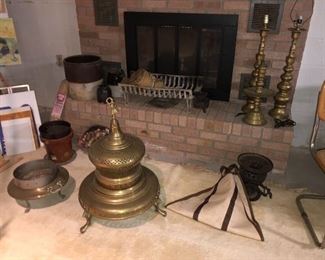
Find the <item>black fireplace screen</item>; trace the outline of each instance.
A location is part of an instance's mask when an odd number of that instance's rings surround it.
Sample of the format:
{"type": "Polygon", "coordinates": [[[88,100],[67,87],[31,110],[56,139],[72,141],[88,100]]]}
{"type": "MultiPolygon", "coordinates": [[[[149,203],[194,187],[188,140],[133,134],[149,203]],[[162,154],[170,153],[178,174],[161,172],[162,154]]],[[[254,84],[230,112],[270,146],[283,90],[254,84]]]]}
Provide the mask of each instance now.
{"type": "Polygon", "coordinates": [[[144,68],[151,72],[158,73],[185,75],[194,75],[203,76],[204,80],[204,91],[208,92],[211,99],[222,100],[228,101],[230,93],[235,50],[238,19],[237,15],[190,14],[168,13],[125,12],[125,33],[127,66],[128,74],[133,71],[139,68],[144,68]]]}

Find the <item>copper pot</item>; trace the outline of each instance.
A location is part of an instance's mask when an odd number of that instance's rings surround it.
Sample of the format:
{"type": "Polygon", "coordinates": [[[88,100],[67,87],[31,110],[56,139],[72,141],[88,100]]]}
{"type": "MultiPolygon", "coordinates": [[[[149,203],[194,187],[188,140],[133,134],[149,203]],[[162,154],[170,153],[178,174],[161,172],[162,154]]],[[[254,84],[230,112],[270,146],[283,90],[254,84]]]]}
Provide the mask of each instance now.
{"type": "Polygon", "coordinates": [[[57,163],[61,163],[66,162],[71,159],[73,155],[72,144],[72,140],[73,132],[70,123],[62,120],[52,121],[46,122],[40,126],[39,131],[40,129],[40,134],[41,140],[45,145],[46,150],[48,159],[49,159],[57,163]]]}
{"type": "Polygon", "coordinates": [[[72,157],[73,156],[72,143],[73,131],[71,130],[69,134],[67,136],[57,139],[50,139],[42,138],[41,136],[41,140],[45,145],[45,146],[47,153],[47,157],[52,161],[58,163],[63,163],[69,161],[72,157]]]}

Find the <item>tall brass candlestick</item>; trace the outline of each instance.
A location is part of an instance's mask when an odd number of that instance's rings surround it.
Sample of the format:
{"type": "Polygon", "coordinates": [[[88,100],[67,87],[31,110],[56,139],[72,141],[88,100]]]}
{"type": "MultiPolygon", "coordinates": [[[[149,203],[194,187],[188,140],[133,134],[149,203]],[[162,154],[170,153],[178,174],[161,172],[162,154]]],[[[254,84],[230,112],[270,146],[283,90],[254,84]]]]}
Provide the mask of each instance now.
{"type": "MultiPolygon", "coordinates": [[[[267,27],[268,25],[269,20],[268,19],[268,15],[264,15],[264,26],[260,31],[260,42],[258,50],[258,52],[256,55],[256,60],[254,66],[254,70],[252,71],[251,78],[249,83],[249,87],[256,87],[259,68],[261,65],[265,60],[265,45],[267,34],[269,30],[267,27]]],[[[248,112],[253,109],[254,109],[254,99],[251,98],[253,97],[247,97],[247,101],[245,105],[242,107],[242,111],[247,113],[248,112]]]]}
{"type": "Polygon", "coordinates": [[[301,20],[299,20],[294,22],[294,27],[289,29],[292,32],[291,35],[292,40],[290,49],[289,54],[286,58],[286,64],[283,69],[284,73],[280,76],[281,80],[277,86],[278,91],[274,98],[274,108],[269,111],[269,115],[275,119],[279,119],[281,120],[286,119],[289,117],[287,109],[287,105],[290,100],[290,92],[292,88],[291,83],[293,76],[294,67],[293,66],[296,56],[296,48],[297,42],[301,33],[305,29],[301,28],[301,20]]]}

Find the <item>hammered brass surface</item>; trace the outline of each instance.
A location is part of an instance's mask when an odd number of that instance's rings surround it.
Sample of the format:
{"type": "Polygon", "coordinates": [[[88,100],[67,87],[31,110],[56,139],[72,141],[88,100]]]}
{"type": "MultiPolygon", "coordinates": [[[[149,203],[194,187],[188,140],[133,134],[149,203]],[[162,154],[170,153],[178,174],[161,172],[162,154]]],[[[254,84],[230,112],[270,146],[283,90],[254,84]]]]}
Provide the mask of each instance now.
{"type": "Polygon", "coordinates": [[[93,144],[91,146],[89,150],[89,158],[91,162],[95,165],[97,169],[105,169],[105,173],[112,172],[121,171],[123,172],[128,169],[132,168],[139,164],[145,153],[145,148],[143,143],[140,139],[135,136],[128,134],[124,134],[120,128],[118,120],[116,119],[116,115],[118,111],[115,103],[112,98],[108,98],[107,103],[111,108],[112,118],[110,122],[109,134],[98,140],[93,144]]]}
{"type": "Polygon", "coordinates": [[[89,158],[92,163],[98,168],[105,169],[106,172],[115,172],[118,170],[124,171],[130,168],[134,167],[139,164],[145,153],[145,148],[143,142],[138,138],[134,136],[127,134],[124,135],[127,146],[120,150],[116,150],[114,146],[112,150],[111,147],[107,145],[110,134],[108,135],[98,140],[90,147],[89,152],[89,158]]]}
{"type": "Polygon", "coordinates": [[[101,192],[95,187],[95,177],[94,172],[88,175],[81,184],[79,192],[79,202],[85,211],[93,216],[104,219],[117,220],[133,217],[142,213],[153,206],[159,193],[159,183],[157,177],[152,171],[145,167],[143,167],[143,176],[141,185],[138,187],[133,187],[129,188],[127,196],[122,192],[119,194],[108,195],[101,192]]]}
{"type": "Polygon", "coordinates": [[[58,168],[58,173],[55,179],[48,184],[48,185],[34,189],[22,189],[15,185],[14,180],[10,181],[10,182],[7,188],[9,195],[15,199],[20,200],[33,200],[37,199],[42,198],[53,193],[60,191],[62,187],[66,184],[69,178],[69,174],[67,170],[61,166],[57,166],[58,168]]]}
{"type": "Polygon", "coordinates": [[[138,165],[133,172],[133,174],[122,175],[120,178],[108,178],[103,174],[97,170],[95,172],[95,176],[99,183],[100,182],[102,186],[112,190],[117,189],[124,189],[129,187],[135,184],[141,176],[142,172],[142,168],[141,165],[138,165]]]}

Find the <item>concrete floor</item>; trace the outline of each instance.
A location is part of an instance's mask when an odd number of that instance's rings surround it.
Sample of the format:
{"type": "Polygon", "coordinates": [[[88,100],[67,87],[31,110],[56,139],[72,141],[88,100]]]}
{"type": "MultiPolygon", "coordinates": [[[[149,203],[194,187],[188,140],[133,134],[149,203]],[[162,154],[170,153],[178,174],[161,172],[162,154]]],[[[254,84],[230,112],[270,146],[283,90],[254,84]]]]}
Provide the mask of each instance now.
{"type": "Polygon", "coordinates": [[[308,191],[321,194],[325,194],[325,175],[320,169],[316,163],[311,156],[308,148],[300,147],[292,147],[290,153],[289,157],[288,168],[285,180],[286,187],[291,188],[306,188],[308,191]]]}

